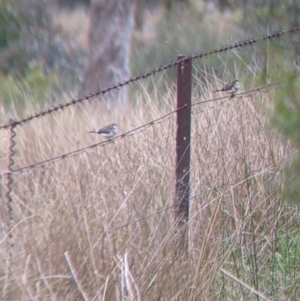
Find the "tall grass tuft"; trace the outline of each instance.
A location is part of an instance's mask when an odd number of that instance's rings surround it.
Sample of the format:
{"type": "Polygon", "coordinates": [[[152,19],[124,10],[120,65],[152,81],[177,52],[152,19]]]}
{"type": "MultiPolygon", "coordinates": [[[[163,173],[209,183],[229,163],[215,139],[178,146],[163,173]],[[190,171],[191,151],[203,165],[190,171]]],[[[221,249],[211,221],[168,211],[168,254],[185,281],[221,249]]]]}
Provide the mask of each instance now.
{"type": "MultiPolygon", "coordinates": [[[[289,299],[298,295],[299,271],[299,238],[298,211],[285,202],[281,191],[286,182],[281,169],[295,150],[288,140],[282,140],[276,130],[270,128],[266,112],[272,105],[272,96],[277,88],[272,88],[266,93],[255,92],[249,95],[193,106],[192,119],[192,142],[190,219],[188,223],[188,250],[184,253],[179,239],[173,211],[176,119],[175,114],[126,136],[62,159],[13,174],[14,243],[10,283],[5,283],[6,238],[1,241],[1,288],[7,287],[6,300],[42,299],[47,300],[230,300],[257,300],[259,295],[267,300],[289,299]]],[[[176,87],[170,86],[162,93],[148,93],[144,83],[140,85],[134,101],[121,111],[105,112],[99,108],[92,113],[87,105],[72,107],[32,121],[16,128],[15,168],[24,166],[102,141],[101,137],[87,132],[114,122],[118,123],[121,134],[161,116],[175,109],[176,87]]],[[[193,93],[194,102],[213,97],[212,87],[198,78],[193,93]]],[[[1,170],[5,171],[7,163],[8,132],[1,131],[1,170]]],[[[0,212],[4,222],[7,217],[4,202],[0,212]]],[[[2,223],[2,238],[6,232],[2,223]]]]}

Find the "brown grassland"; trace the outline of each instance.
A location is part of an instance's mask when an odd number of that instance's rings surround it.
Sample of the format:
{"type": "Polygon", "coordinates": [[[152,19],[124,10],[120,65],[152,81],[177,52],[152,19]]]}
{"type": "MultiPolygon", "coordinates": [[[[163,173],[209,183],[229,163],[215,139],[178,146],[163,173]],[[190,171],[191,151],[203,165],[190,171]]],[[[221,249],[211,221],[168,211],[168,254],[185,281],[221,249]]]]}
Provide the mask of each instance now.
{"type": "MultiPolygon", "coordinates": [[[[283,196],[285,184],[283,168],[293,155],[295,148],[289,140],[283,138],[269,122],[277,86],[271,87],[247,94],[192,106],[191,148],[190,217],[187,225],[188,233],[187,248],[182,244],[177,224],[174,218],[176,113],[122,137],[122,134],[162,116],[176,109],[176,88],[174,84],[164,84],[164,75],[158,74],[155,79],[163,83],[164,93],[157,89],[149,92],[146,80],[134,85],[134,101],[129,101],[126,107],[108,112],[101,108],[92,108],[85,103],[58,111],[16,127],[14,165],[15,169],[87,147],[84,151],[14,173],[11,193],[14,222],[11,229],[12,239],[7,234],[8,209],[5,174],[8,162],[9,130],[0,130],[1,205],[0,266],[0,294],[7,300],[186,300],[296,300],[299,293],[299,215],[296,206],[286,202],[283,196]],[[97,135],[87,133],[111,123],[118,123],[120,136],[109,142],[97,135]]],[[[222,77],[206,70],[197,70],[203,77],[193,76],[192,103],[216,97],[212,91],[234,78],[229,71],[222,77]]],[[[35,100],[28,99],[23,117],[39,111],[35,100]]],[[[256,87],[258,75],[253,70],[253,79],[242,85],[241,91],[256,87]]],[[[215,21],[225,33],[227,22],[218,16],[215,21]]],[[[81,45],[87,44],[86,35],[78,35],[81,45]]],[[[81,18],[84,30],[88,29],[87,18],[81,18]]],[[[64,15],[56,20],[56,24],[63,23],[64,15]]],[[[67,97],[58,101],[63,104],[71,99],[67,97]]],[[[1,108],[2,117],[7,113],[1,108]]]]}
{"type": "MultiPolygon", "coordinates": [[[[269,127],[267,114],[274,88],[262,92],[254,92],[247,95],[194,106],[192,110],[190,219],[188,223],[188,247],[186,251],[179,239],[173,208],[174,190],[176,113],[129,135],[65,158],[13,174],[12,192],[14,220],[12,257],[10,261],[10,279],[5,272],[7,236],[1,240],[2,270],[1,286],[5,288],[9,300],[238,300],[254,300],[259,295],[268,300],[268,295],[282,297],[286,293],[285,288],[275,287],[278,280],[277,268],[269,268],[277,250],[276,240],[283,228],[290,228],[296,213],[282,201],[281,192],[283,184],[280,169],[294,150],[288,141],[281,141],[275,130],[269,127]]],[[[129,105],[124,110],[107,113],[92,114],[87,105],[72,107],[32,121],[16,128],[14,169],[102,141],[101,137],[86,132],[113,122],[119,123],[120,134],[161,116],[175,109],[176,97],[175,86],[155,98],[141,86],[135,105],[129,105]]],[[[204,83],[197,80],[193,92],[194,102],[213,97],[211,86],[203,90],[204,83]]],[[[7,169],[8,131],[1,132],[1,170],[7,169]]],[[[3,202],[2,219],[7,220],[6,206],[3,202]]]]}

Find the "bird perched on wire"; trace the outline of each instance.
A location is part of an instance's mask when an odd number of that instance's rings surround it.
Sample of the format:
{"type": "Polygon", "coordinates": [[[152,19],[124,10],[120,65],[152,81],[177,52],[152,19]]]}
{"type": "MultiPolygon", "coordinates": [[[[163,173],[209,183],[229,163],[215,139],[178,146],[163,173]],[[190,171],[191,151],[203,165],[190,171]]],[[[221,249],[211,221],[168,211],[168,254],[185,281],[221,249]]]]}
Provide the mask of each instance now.
{"type": "Polygon", "coordinates": [[[117,124],[111,124],[107,126],[102,128],[97,131],[89,131],[89,133],[94,133],[99,134],[104,137],[109,139],[113,137],[117,134],[118,128],[117,124]]]}
{"type": "Polygon", "coordinates": [[[240,85],[240,84],[238,80],[235,80],[225,85],[222,89],[214,91],[212,92],[215,92],[224,91],[233,93],[237,91],[238,89],[239,91],[240,85]]]}

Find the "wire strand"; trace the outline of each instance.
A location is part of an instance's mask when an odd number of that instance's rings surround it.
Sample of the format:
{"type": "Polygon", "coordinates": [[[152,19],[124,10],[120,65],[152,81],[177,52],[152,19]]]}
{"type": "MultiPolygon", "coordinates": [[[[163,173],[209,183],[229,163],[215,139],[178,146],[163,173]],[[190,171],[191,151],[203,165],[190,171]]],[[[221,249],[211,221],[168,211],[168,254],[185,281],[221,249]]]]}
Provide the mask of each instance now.
{"type": "MultiPolygon", "coordinates": [[[[77,104],[82,102],[107,93],[113,90],[116,90],[123,87],[135,82],[145,79],[158,73],[166,70],[179,64],[188,58],[184,56],[184,58],[173,61],[168,64],[159,67],[152,70],[148,72],[137,76],[102,90],[92,93],[91,94],[78,99],[74,99],[64,104],[61,104],[27,117],[16,121],[14,121],[15,126],[23,124],[32,120],[52,113],[77,104]]],[[[197,54],[188,57],[193,60],[205,57],[211,55],[229,51],[230,50],[237,49],[250,46],[261,41],[275,39],[273,38],[278,38],[286,34],[292,34],[300,30],[300,26],[298,26],[290,29],[274,32],[274,33],[257,38],[255,38],[239,41],[229,45],[225,45],[220,48],[215,49],[205,52],[195,53],[197,54]]],[[[9,122],[0,126],[0,130],[9,128],[12,124],[9,122]]]]}

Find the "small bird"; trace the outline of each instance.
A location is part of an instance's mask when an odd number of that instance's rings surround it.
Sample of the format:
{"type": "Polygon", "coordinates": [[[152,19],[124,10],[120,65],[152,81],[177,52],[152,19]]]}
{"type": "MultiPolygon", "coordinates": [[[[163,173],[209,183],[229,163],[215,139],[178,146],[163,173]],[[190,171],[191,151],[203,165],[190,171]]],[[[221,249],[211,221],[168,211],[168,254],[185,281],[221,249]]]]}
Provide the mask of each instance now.
{"type": "Polygon", "coordinates": [[[235,80],[225,85],[222,89],[214,91],[213,92],[225,91],[230,92],[235,92],[240,89],[240,84],[238,80],[235,80]]]}
{"type": "Polygon", "coordinates": [[[95,133],[99,134],[104,137],[109,139],[113,137],[117,134],[118,128],[117,124],[111,124],[107,126],[102,128],[97,131],[89,131],[89,133],[95,133]]]}

